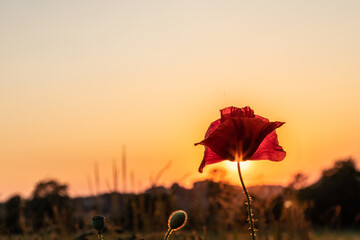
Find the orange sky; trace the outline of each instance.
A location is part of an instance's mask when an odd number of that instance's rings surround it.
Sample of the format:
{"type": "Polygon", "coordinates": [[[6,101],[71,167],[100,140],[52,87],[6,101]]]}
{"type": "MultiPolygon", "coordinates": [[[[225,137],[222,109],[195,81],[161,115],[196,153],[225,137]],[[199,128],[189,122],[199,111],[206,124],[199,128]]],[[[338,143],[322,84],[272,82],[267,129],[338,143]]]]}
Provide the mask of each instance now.
{"type": "MultiPolygon", "coordinates": [[[[129,177],[133,171],[136,191],[149,187],[152,178],[171,160],[173,164],[163,175],[159,183],[169,186],[172,182],[180,180],[189,187],[192,181],[204,178],[210,167],[206,167],[203,175],[196,172],[202,158],[203,146],[194,147],[193,143],[202,140],[210,122],[219,118],[219,109],[231,105],[240,107],[248,105],[258,114],[274,120],[287,122],[278,131],[280,143],[288,153],[286,159],[279,163],[264,161],[251,163],[243,172],[246,184],[286,184],[294,173],[301,171],[315,179],[323,168],[331,167],[334,160],[353,156],[359,164],[360,100],[360,1],[259,1],[255,2],[237,1],[109,1],[103,2],[82,0],[75,2],[50,2],[6,1],[0,8],[0,112],[0,200],[4,200],[16,192],[28,196],[37,181],[46,178],[55,178],[69,185],[72,196],[89,194],[88,177],[94,182],[94,164],[98,161],[100,173],[100,191],[105,192],[112,183],[112,165],[114,160],[121,166],[122,145],[126,145],[129,177]]],[[[237,184],[239,180],[234,173],[230,178],[237,184]]]]}

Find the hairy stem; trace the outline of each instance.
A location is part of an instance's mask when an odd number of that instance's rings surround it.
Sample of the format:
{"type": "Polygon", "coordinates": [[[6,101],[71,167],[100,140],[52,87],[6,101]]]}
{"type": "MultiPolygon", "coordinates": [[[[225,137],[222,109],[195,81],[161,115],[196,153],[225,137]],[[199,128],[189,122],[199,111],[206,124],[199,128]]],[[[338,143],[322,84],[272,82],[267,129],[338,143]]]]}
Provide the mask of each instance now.
{"type": "Polygon", "coordinates": [[[98,238],[99,240],[103,240],[102,231],[98,231],[98,238]]]}
{"type": "Polygon", "coordinates": [[[252,237],[253,240],[255,240],[255,235],[252,213],[251,203],[251,199],[246,189],[242,176],[240,166],[240,161],[237,161],[237,167],[240,180],[244,192],[247,200],[247,207],[249,219],[250,228],[252,237]]]}
{"type": "Polygon", "coordinates": [[[167,240],[169,237],[172,231],[173,230],[169,228],[165,236],[164,240],[167,240]]]}

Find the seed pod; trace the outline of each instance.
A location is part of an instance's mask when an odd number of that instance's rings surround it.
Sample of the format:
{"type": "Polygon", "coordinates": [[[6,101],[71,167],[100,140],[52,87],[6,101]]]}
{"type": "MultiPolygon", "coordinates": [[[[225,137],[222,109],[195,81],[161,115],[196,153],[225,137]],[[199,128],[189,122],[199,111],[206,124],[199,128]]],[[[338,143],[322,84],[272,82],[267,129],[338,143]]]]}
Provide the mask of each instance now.
{"type": "Polygon", "coordinates": [[[101,216],[95,216],[92,218],[92,222],[95,229],[99,231],[99,232],[103,230],[105,223],[105,217],[101,216]]]}
{"type": "Polygon", "coordinates": [[[185,211],[179,210],[174,212],[173,212],[169,218],[168,222],[168,226],[170,230],[175,231],[176,231],[184,227],[187,221],[187,215],[185,211]]]}

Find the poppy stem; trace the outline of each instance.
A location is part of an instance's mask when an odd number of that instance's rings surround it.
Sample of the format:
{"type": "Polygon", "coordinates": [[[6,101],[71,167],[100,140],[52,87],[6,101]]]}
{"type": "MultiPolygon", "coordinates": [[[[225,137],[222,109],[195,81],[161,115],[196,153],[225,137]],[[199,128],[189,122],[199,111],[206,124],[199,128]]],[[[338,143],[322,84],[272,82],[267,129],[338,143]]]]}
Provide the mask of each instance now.
{"type": "Polygon", "coordinates": [[[251,198],[248,193],[245,186],[242,176],[240,166],[240,161],[237,161],[237,167],[240,180],[245,195],[247,199],[247,206],[249,221],[252,238],[254,240],[255,240],[255,232],[253,224],[253,217],[251,205],[251,198]]]}

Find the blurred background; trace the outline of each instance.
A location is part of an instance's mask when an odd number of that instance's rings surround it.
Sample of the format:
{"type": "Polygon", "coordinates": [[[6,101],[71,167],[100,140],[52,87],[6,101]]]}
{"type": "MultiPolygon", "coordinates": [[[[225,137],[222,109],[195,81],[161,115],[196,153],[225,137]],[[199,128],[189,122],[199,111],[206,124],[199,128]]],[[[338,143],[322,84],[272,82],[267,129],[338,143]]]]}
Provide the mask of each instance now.
{"type": "Polygon", "coordinates": [[[228,161],[205,168],[203,175],[197,172],[204,148],[192,144],[202,140],[210,123],[220,117],[219,109],[229,106],[250,106],[257,114],[286,124],[277,130],[280,144],[288,152],[285,160],[277,163],[266,161],[247,162],[242,166],[245,183],[252,189],[254,205],[269,206],[255,211],[260,238],[301,236],[296,230],[315,238],[317,229],[339,230],[359,228],[359,145],[360,65],[360,2],[355,0],[275,1],[161,1],[38,1],[21,1],[1,1],[0,8],[0,133],[0,173],[1,237],[15,233],[27,235],[52,227],[48,232],[81,232],[86,230],[86,218],[95,212],[111,216],[111,226],[135,232],[150,232],[149,218],[158,214],[159,228],[166,230],[166,216],[177,208],[196,209],[198,213],[192,212],[187,232],[196,231],[196,236],[206,238],[206,231],[218,234],[232,233],[231,238],[238,238],[236,231],[246,230],[243,199],[235,166],[228,161]],[[221,203],[211,203],[211,196],[218,196],[217,190],[225,193],[221,203]],[[146,211],[141,216],[130,209],[141,210],[141,205],[146,211]],[[210,221],[231,219],[231,224],[210,221]],[[290,218],[302,221],[297,224],[291,223],[290,218]],[[64,222],[65,216],[73,220],[64,222]]]}

